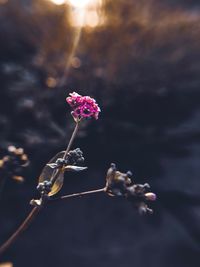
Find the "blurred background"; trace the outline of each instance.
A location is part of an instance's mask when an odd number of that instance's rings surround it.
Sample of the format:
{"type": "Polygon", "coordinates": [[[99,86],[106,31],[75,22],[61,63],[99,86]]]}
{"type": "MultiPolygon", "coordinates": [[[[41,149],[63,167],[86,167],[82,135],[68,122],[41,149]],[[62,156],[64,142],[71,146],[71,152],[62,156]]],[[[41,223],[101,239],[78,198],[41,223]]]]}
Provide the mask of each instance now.
{"type": "Polygon", "coordinates": [[[158,202],[153,205],[154,215],[141,218],[128,202],[100,195],[56,203],[44,209],[31,226],[3,256],[0,262],[11,261],[14,267],[50,267],[57,266],[82,267],[86,266],[133,267],[200,267],[199,251],[200,233],[200,180],[199,175],[200,163],[200,2],[196,0],[125,0],[0,0],[0,148],[4,149],[9,145],[13,144],[24,148],[30,159],[31,165],[26,171],[24,184],[16,184],[11,178],[7,181],[0,202],[0,239],[1,243],[12,233],[30,211],[29,201],[34,197],[38,197],[36,189],[39,174],[47,161],[56,153],[65,149],[74,126],[69,107],[65,101],[66,96],[73,91],[95,97],[102,110],[99,120],[84,123],[73,147],[79,147],[83,150],[86,160],[84,164],[90,168],[84,173],[67,175],[60,195],[98,188],[104,186],[106,172],[111,162],[115,162],[121,171],[131,170],[137,183],[149,182],[158,196],[158,202]]]}

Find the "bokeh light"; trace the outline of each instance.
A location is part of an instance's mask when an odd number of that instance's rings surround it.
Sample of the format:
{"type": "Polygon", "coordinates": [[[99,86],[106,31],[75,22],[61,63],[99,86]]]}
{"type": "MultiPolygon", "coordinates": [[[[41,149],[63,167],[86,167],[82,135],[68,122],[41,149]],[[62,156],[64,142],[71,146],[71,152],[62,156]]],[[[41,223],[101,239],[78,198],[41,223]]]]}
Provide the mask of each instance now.
{"type": "Polygon", "coordinates": [[[69,0],[69,2],[72,6],[71,19],[71,23],[73,26],[82,27],[96,27],[101,24],[101,20],[99,12],[101,8],[101,1],[99,0],[92,0],[94,1],[88,0],[69,0]]]}
{"type": "Polygon", "coordinates": [[[101,24],[102,20],[99,15],[99,11],[101,7],[102,3],[102,0],[49,0],[52,2],[57,5],[69,4],[67,5],[71,6],[71,15],[70,22],[71,20],[71,25],[77,27],[85,27],[85,26],[93,28],[101,24]]]}
{"type": "Polygon", "coordinates": [[[58,5],[62,5],[62,4],[66,3],[66,0],[51,0],[54,4],[58,5]]]}
{"type": "Polygon", "coordinates": [[[7,0],[0,0],[0,4],[2,4],[2,5],[7,3],[9,1],[7,0]]]}
{"type": "Polygon", "coordinates": [[[75,7],[80,8],[84,8],[93,3],[97,1],[94,0],[68,0],[69,4],[70,4],[75,7]]]}
{"type": "Polygon", "coordinates": [[[89,11],[87,17],[86,16],[85,22],[86,26],[93,27],[94,27],[98,26],[100,22],[100,18],[99,17],[98,12],[94,11],[89,11]]]}

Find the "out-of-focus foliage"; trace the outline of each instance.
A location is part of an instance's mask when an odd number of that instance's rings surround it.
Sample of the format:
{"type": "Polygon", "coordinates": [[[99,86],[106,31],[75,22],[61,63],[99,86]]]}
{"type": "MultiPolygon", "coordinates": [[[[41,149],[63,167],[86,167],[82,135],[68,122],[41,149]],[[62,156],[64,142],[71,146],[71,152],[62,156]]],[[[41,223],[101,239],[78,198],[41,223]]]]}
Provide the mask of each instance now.
{"type": "MultiPolygon", "coordinates": [[[[185,119],[189,118],[198,109],[199,87],[198,73],[200,68],[199,61],[199,15],[194,10],[168,6],[164,3],[155,1],[116,1],[104,0],[101,13],[104,19],[104,25],[94,28],[84,28],[74,61],[78,60],[79,64],[73,65],[65,85],[60,88],[59,83],[63,76],[65,67],[69,59],[77,33],[76,29],[70,26],[68,14],[70,10],[69,6],[57,6],[49,1],[35,1],[24,3],[20,1],[9,1],[1,7],[1,27],[0,38],[2,45],[0,53],[2,85],[1,94],[2,103],[1,108],[1,125],[4,130],[1,133],[2,140],[14,138],[16,142],[22,142],[29,147],[38,144],[58,145],[64,138],[66,129],[64,96],[74,88],[95,95],[103,105],[104,117],[98,130],[102,137],[110,135],[107,131],[111,126],[117,140],[125,134],[130,135],[129,142],[133,139],[160,140],[162,146],[169,147],[167,143],[169,138],[176,139],[174,133],[185,119]],[[172,129],[168,133],[164,129],[172,129]],[[120,126],[121,132],[117,131],[120,126]]],[[[106,142],[105,137],[101,142],[106,142]]]]}
{"type": "Polygon", "coordinates": [[[59,126],[60,122],[65,123],[64,100],[61,104],[60,100],[64,98],[66,91],[58,89],[57,94],[52,88],[52,80],[55,85],[57,76],[59,72],[63,73],[66,60],[65,56],[69,51],[73,41],[70,28],[67,25],[67,9],[56,9],[55,6],[47,1],[33,1],[26,5],[19,1],[9,1],[1,6],[0,15],[1,24],[0,37],[2,45],[0,52],[0,73],[2,82],[1,95],[1,118],[0,122],[2,130],[0,135],[2,143],[13,141],[18,143],[22,143],[26,146],[32,149],[34,145],[49,144],[57,144],[57,139],[65,136],[63,129],[59,126]],[[60,121],[60,113],[62,117],[60,121]]]}
{"type": "Polygon", "coordinates": [[[3,184],[5,183],[5,179],[10,178],[20,183],[24,182],[24,177],[20,175],[23,175],[23,169],[29,165],[29,162],[27,154],[25,154],[23,148],[17,148],[14,146],[9,146],[6,150],[1,149],[0,155],[0,193],[2,190],[3,184]]]}
{"type": "Polygon", "coordinates": [[[199,27],[197,27],[200,19],[197,13],[192,10],[186,10],[178,8],[173,9],[155,1],[105,1],[105,26],[91,33],[85,33],[84,43],[91,61],[91,67],[96,67],[101,68],[102,77],[109,84],[105,91],[105,99],[112,99],[110,96],[117,98],[116,107],[120,107],[118,116],[114,115],[117,120],[130,120],[130,116],[135,124],[142,127],[146,126],[153,127],[155,131],[163,128],[175,126],[180,123],[194,111],[198,108],[198,102],[193,101],[194,95],[198,96],[198,91],[199,53],[199,27]],[[191,110],[191,100],[193,108],[191,110]]]}

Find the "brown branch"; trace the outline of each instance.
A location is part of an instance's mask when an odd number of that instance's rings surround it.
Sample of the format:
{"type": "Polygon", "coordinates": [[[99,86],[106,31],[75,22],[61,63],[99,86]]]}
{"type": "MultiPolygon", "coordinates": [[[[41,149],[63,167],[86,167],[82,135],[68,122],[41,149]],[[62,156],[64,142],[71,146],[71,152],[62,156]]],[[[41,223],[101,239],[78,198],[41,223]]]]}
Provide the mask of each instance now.
{"type": "Polygon", "coordinates": [[[52,202],[56,201],[63,200],[71,198],[76,198],[83,197],[83,196],[99,193],[104,192],[107,190],[104,188],[100,188],[102,189],[99,189],[88,191],[77,193],[67,195],[59,197],[60,198],[56,198],[49,200],[52,202]]]}
{"type": "MultiPolygon", "coordinates": [[[[79,127],[79,122],[77,122],[71,137],[66,150],[65,151],[64,156],[63,154],[63,159],[66,159],[68,152],[69,152],[75,138],[77,134],[79,127]]],[[[57,169],[57,171],[56,169],[51,179],[52,185],[54,184],[59,175],[61,171],[61,169],[57,169]]]]}
{"type": "Polygon", "coordinates": [[[31,223],[33,220],[37,215],[41,209],[41,207],[34,207],[24,221],[15,232],[11,236],[7,241],[0,246],[0,255],[4,253],[5,249],[6,250],[14,243],[21,233],[23,233],[31,223]]]}
{"type": "MultiPolygon", "coordinates": [[[[26,230],[33,220],[37,215],[43,206],[37,206],[39,207],[34,207],[32,210],[21,225],[19,227],[11,236],[7,241],[0,246],[0,255],[4,253],[16,240],[20,235],[21,234],[26,230]]],[[[76,193],[60,197],[60,198],[51,199],[46,203],[50,203],[54,201],[63,200],[71,198],[81,197],[84,196],[99,193],[104,192],[107,190],[104,188],[100,188],[102,189],[98,189],[84,192],[76,193]]]]}
{"type": "Polygon", "coordinates": [[[79,127],[79,122],[77,122],[71,137],[69,142],[67,148],[63,157],[63,159],[66,159],[68,152],[69,152],[75,138],[77,134],[79,127]]]}
{"type": "MultiPolygon", "coordinates": [[[[24,232],[31,223],[33,220],[37,215],[41,209],[43,205],[39,206],[37,206],[33,208],[31,212],[29,214],[24,221],[8,240],[0,246],[0,255],[11,246],[20,235],[20,234],[24,232]]],[[[63,159],[66,159],[68,153],[72,145],[78,131],[79,125],[79,123],[77,122],[73,132],[66,150],[64,154],[63,159]]],[[[75,194],[70,195],[72,196],[66,196],[62,197],[65,199],[66,198],[80,196],[88,194],[97,193],[103,191],[103,189],[99,189],[101,190],[95,190],[90,192],[86,192],[75,194]]],[[[51,179],[53,185],[57,178],[60,173],[60,170],[57,170],[51,179]]]]}

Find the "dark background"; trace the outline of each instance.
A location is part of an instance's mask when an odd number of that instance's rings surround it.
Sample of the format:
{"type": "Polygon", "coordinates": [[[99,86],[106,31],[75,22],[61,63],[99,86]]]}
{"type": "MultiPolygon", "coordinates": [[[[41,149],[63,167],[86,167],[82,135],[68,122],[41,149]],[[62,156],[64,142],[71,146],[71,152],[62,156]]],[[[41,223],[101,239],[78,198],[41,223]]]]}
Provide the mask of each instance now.
{"type": "Polygon", "coordinates": [[[89,170],[82,174],[71,174],[66,176],[65,183],[60,195],[103,187],[105,182],[105,174],[111,162],[115,162],[121,171],[133,170],[134,180],[140,183],[149,182],[158,196],[158,201],[153,205],[154,215],[141,218],[130,204],[119,199],[113,199],[103,195],[98,195],[53,204],[44,209],[32,225],[4,255],[0,261],[12,261],[15,267],[91,266],[140,267],[200,267],[199,251],[200,233],[200,179],[199,174],[200,144],[200,1],[150,0],[107,0],[103,2],[102,15],[106,18],[103,25],[93,28],[83,28],[79,43],[66,77],[64,71],[78,31],[69,24],[69,6],[59,6],[44,0],[1,0],[0,6],[0,145],[2,149],[11,144],[23,147],[30,157],[31,163],[25,174],[26,179],[24,184],[20,185],[11,180],[7,181],[0,203],[0,241],[2,242],[14,231],[30,210],[29,200],[38,196],[36,190],[37,180],[43,166],[55,153],[65,149],[73,128],[73,122],[65,97],[73,91],[95,97],[102,110],[99,120],[84,123],[73,147],[82,147],[89,170]]]}

